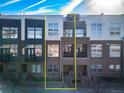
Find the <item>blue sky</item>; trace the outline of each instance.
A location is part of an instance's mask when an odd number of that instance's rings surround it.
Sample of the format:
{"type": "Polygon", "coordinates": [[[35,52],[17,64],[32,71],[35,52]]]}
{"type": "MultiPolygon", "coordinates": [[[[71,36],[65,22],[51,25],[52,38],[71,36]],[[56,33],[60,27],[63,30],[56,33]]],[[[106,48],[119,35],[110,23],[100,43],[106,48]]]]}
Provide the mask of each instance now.
{"type": "Polygon", "coordinates": [[[8,14],[12,15],[16,14],[20,14],[20,12],[29,15],[36,15],[43,14],[47,12],[49,14],[62,14],[64,15],[68,13],[72,13],[87,14],[98,14],[103,12],[107,14],[123,14],[124,12],[124,0],[1,0],[0,5],[0,13],[4,14],[8,14]]]}

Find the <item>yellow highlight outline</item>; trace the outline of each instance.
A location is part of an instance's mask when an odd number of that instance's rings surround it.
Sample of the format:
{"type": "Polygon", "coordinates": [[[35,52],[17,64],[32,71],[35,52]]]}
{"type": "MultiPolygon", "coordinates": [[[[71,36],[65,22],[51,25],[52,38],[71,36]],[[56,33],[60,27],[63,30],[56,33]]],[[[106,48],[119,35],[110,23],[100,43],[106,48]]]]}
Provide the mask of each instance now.
{"type": "Polygon", "coordinates": [[[46,75],[47,71],[46,73],[47,69],[46,55],[46,15],[44,15],[44,22],[45,20],[44,25],[45,26],[44,30],[45,28],[44,33],[44,53],[45,51],[44,56],[44,85],[46,90],[77,90],[77,68],[76,55],[76,14],[73,14],[74,18],[74,73],[75,87],[73,88],[47,88],[47,78],[46,80],[47,74],[46,75]]]}

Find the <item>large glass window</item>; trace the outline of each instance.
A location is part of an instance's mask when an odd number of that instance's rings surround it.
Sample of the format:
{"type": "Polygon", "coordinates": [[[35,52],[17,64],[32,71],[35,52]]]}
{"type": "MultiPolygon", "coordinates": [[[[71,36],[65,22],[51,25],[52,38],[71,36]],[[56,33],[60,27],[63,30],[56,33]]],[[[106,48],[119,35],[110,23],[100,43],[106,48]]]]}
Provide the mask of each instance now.
{"type": "Polygon", "coordinates": [[[94,36],[102,36],[102,24],[100,23],[94,23],[92,24],[91,25],[91,32],[92,30],[91,35],[94,36]]]}
{"type": "Polygon", "coordinates": [[[63,53],[63,57],[73,57],[74,55],[74,50],[73,52],[74,49],[73,44],[66,44],[65,46],[64,44],[63,53]]]}
{"type": "Polygon", "coordinates": [[[6,39],[9,38],[18,38],[18,28],[16,27],[2,27],[2,38],[6,39]]]}
{"type": "Polygon", "coordinates": [[[73,30],[71,29],[66,29],[64,32],[64,37],[73,37],[73,30]]]}
{"type": "Polygon", "coordinates": [[[76,29],[76,37],[83,37],[84,35],[84,30],[82,29],[76,29]]]}
{"type": "Polygon", "coordinates": [[[42,37],[42,28],[34,27],[28,27],[27,30],[27,38],[31,39],[36,38],[37,39],[41,39],[42,37]]]}
{"type": "Polygon", "coordinates": [[[59,26],[58,28],[59,24],[57,23],[48,23],[48,35],[51,36],[58,36],[59,34],[59,26]]]}
{"type": "Polygon", "coordinates": [[[18,45],[16,44],[9,44],[11,45],[7,44],[3,44],[5,45],[2,45],[2,50],[4,55],[10,54],[12,56],[17,56],[18,54],[18,45]]]}
{"type": "Polygon", "coordinates": [[[57,44],[49,44],[48,47],[48,57],[58,57],[59,55],[59,45],[57,44]]]}
{"type": "Polygon", "coordinates": [[[111,23],[110,26],[110,35],[113,36],[120,36],[121,32],[121,27],[120,23],[111,23]]]}
{"type": "Polygon", "coordinates": [[[87,57],[87,45],[85,44],[77,44],[77,48],[76,46],[77,50],[76,48],[77,57],[87,57]]]}
{"type": "Polygon", "coordinates": [[[120,57],[120,44],[110,44],[110,57],[120,57]]]}
{"type": "Polygon", "coordinates": [[[91,57],[102,57],[102,44],[91,44],[91,57]]]}
{"type": "Polygon", "coordinates": [[[41,71],[41,65],[37,65],[35,64],[33,65],[32,66],[32,73],[40,73],[41,71]]]}
{"type": "Polygon", "coordinates": [[[40,44],[34,44],[36,45],[31,44],[29,45],[27,45],[28,51],[28,56],[35,56],[33,55],[37,56],[35,57],[42,56],[42,45],[40,44]]]}

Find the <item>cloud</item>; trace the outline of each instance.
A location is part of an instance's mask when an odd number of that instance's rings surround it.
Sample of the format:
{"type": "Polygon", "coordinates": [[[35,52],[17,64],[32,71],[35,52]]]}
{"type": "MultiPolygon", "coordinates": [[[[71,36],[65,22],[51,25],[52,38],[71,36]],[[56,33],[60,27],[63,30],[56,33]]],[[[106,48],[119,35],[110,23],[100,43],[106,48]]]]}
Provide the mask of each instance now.
{"type": "Polygon", "coordinates": [[[73,9],[77,7],[80,3],[84,1],[85,0],[73,0],[66,5],[62,7],[61,8],[61,12],[59,12],[63,15],[67,14],[73,11],[73,9]]]}
{"type": "Polygon", "coordinates": [[[9,1],[4,3],[0,5],[0,7],[2,7],[10,5],[18,2],[22,0],[11,0],[9,1]]]}
{"type": "Polygon", "coordinates": [[[41,1],[36,3],[27,7],[20,11],[24,11],[35,6],[40,4],[46,1],[47,0],[43,0],[41,1]]]}
{"type": "Polygon", "coordinates": [[[56,13],[58,12],[52,9],[48,9],[46,8],[57,6],[64,5],[62,4],[56,4],[54,5],[49,5],[42,7],[35,11],[24,12],[25,15],[34,15],[38,14],[51,13],[56,12],[56,13]]]}

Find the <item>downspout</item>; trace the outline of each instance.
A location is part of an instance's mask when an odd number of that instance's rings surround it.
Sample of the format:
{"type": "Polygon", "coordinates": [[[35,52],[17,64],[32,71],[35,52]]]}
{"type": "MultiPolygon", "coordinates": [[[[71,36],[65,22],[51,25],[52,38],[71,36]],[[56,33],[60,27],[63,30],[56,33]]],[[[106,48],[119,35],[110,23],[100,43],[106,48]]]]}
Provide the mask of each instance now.
{"type": "Polygon", "coordinates": [[[122,67],[121,65],[122,69],[122,77],[124,77],[124,36],[122,39],[122,49],[121,47],[122,51],[121,55],[122,53],[122,67]]]}

